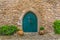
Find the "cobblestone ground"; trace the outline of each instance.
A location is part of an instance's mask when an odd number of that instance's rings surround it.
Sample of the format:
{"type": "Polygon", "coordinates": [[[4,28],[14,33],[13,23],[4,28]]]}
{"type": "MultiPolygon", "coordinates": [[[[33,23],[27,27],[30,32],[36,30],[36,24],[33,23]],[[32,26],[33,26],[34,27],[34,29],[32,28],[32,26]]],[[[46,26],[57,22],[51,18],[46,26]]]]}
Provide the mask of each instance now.
{"type": "Polygon", "coordinates": [[[20,36],[16,34],[11,36],[0,36],[0,40],[60,40],[60,36],[59,35],[51,34],[53,33],[48,33],[44,35],[40,35],[37,33],[25,33],[25,35],[24,36],[20,36]]]}

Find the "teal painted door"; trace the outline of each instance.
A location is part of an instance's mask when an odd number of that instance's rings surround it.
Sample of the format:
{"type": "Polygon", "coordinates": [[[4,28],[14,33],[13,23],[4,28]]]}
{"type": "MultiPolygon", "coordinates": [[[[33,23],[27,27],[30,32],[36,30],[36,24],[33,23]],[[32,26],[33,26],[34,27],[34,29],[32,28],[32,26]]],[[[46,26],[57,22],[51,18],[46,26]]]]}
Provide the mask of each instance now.
{"type": "Polygon", "coordinates": [[[23,18],[23,26],[22,24],[23,28],[23,31],[26,32],[37,32],[37,19],[36,15],[32,12],[27,12],[23,18]]]}

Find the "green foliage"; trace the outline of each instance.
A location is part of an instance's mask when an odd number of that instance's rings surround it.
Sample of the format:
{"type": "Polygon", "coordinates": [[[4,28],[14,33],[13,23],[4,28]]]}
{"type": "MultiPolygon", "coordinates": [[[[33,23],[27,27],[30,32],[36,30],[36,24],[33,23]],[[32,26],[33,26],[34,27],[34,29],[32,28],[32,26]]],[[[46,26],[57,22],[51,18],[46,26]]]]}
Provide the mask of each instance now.
{"type": "Polygon", "coordinates": [[[11,35],[18,31],[19,29],[14,25],[4,25],[0,27],[0,35],[11,35]]]}
{"type": "Polygon", "coordinates": [[[53,24],[54,30],[54,31],[56,34],[60,34],[60,20],[55,20],[53,24]]]}
{"type": "Polygon", "coordinates": [[[40,30],[44,30],[44,27],[42,26],[41,25],[40,30]]]}

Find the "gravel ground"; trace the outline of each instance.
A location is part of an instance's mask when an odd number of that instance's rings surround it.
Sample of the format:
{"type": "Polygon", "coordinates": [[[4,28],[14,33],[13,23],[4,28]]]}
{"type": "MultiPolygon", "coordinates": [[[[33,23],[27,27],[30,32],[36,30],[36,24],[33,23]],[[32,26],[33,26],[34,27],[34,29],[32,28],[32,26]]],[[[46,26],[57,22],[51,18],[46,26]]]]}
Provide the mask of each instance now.
{"type": "Polygon", "coordinates": [[[44,35],[40,35],[37,33],[25,33],[25,35],[24,36],[20,36],[16,34],[9,36],[0,36],[0,40],[60,40],[60,35],[56,35],[52,33],[48,33],[44,35]]]}

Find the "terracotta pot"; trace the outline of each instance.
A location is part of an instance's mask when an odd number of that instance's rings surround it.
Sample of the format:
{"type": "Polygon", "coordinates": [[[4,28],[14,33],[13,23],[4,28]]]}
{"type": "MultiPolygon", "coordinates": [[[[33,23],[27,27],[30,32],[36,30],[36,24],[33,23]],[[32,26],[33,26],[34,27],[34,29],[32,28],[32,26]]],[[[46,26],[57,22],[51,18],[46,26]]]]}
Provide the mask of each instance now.
{"type": "Polygon", "coordinates": [[[25,33],[21,30],[17,32],[20,36],[23,36],[24,34],[25,33]]]}
{"type": "Polygon", "coordinates": [[[40,36],[41,35],[44,35],[45,34],[45,30],[43,30],[39,31],[40,36]]]}

